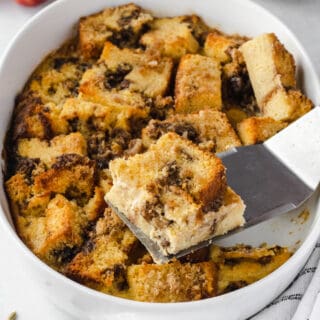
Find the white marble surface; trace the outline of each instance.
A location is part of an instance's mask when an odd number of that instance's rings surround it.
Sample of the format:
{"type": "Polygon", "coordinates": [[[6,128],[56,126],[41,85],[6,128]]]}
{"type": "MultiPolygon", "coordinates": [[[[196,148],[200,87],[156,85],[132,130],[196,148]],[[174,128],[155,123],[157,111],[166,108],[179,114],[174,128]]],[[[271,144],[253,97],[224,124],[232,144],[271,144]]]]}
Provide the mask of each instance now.
{"type": "MultiPolygon", "coordinates": [[[[5,320],[12,311],[16,311],[18,315],[18,320],[74,320],[74,319],[60,311],[49,303],[46,299],[38,294],[36,287],[29,277],[14,250],[10,250],[10,243],[0,226],[0,320],[5,320]]],[[[293,31],[304,46],[309,54],[320,76],[320,0],[254,0],[258,3],[267,8],[285,22],[289,27],[293,31]]],[[[13,0],[0,0],[0,60],[5,48],[5,47],[22,25],[44,5],[36,8],[27,8],[16,5],[13,0]]],[[[318,299],[310,320],[320,319],[320,299],[318,299]]]]}

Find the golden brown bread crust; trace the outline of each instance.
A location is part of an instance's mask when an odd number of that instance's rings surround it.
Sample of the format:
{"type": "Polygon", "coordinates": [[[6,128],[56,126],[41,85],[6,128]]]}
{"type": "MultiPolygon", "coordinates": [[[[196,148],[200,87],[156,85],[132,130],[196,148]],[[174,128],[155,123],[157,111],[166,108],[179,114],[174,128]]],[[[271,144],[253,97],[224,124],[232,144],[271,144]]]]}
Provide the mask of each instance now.
{"type": "Polygon", "coordinates": [[[34,177],[34,181],[33,192],[37,194],[42,194],[42,195],[54,193],[66,194],[68,196],[76,199],[80,202],[87,200],[92,196],[94,190],[95,178],[95,162],[85,157],[82,157],[76,154],[64,154],[64,155],[57,157],[55,162],[50,169],[34,177]]]}
{"type": "Polygon", "coordinates": [[[221,77],[220,66],[218,62],[212,58],[199,55],[193,55],[189,54],[182,57],[179,64],[175,82],[175,111],[178,113],[190,113],[199,111],[205,109],[221,110],[222,106],[221,89],[221,77]]]}
{"type": "Polygon", "coordinates": [[[126,226],[111,209],[107,208],[104,213],[103,217],[98,220],[95,229],[90,236],[83,248],[65,268],[65,272],[73,278],[84,283],[89,282],[94,282],[103,286],[105,290],[115,294],[117,290],[121,291],[125,285],[125,278],[124,274],[131,255],[132,250],[136,247],[138,241],[126,226]]]}
{"type": "Polygon", "coordinates": [[[86,217],[82,210],[75,203],[68,200],[61,195],[57,195],[49,202],[42,216],[36,217],[28,217],[16,216],[16,225],[21,237],[36,254],[52,266],[57,267],[71,259],[77,250],[79,250],[83,242],[83,238],[82,233],[87,221],[86,217]]]}
{"type": "Polygon", "coordinates": [[[152,16],[140,7],[132,3],[107,9],[98,13],[80,19],[79,28],[79,44],[82,54],[87,58],[98,58],[106,41],[108,40],[121,47],[131,47],[136,46],[140,35],[144,30],[148,23],[153,20],[152,16]]]}
{"type": "Polygon", "coordinates": [[[141,38],[140,43],[149,49],[160,52],[162,55],[171,57],[177,60],[187,53],[196,53],[202,44],[209,28],[205,24],[198,16],[194,15],[188,16],[181,16],[170,18],[156,18],[150,25],[150,31],[146,32],[141,38]]]}
{"type": "Polygon", "coordinates": [[[145,95],[151,97],[163,96],[167,91],[171,77],[171,73],[173,65],[172,59],[168,57],[162,57],[158,54],[152,51],[143,51],[138,49],[134,50],[126,48],[121,49],[109,42],[106,42],[102,53],[99,60],[100,62],[105,64],[107,68],[106,74],[106,79],[104,83],[105,87],[111,89],[116,86],[120,88],[127,88],[131,91],[140,92],[145,95]]]}
{"type": "Polygon", "coordinates": [[[178,262],[174,262],[163,266],[151,264],[139,265],[133,265],[128,267],[127,276],[131,296],[134,300],[150,302],[180,302],[184,301],[197,300],[214,296],[217,290],[217,272],[216,265],[211,262],[204,262],[192,264],[187,263],[183,264],[178,262]]]}
{"type": "Polygon", "coordinates": [[[242,53],[247,66],[250,78],[260,110],[264,116],[273,118],[280,121],[293,121],[307,112],[313,107],[312,102],[299,91],[296,88],[296,82],[295,73],[296,69],[293,56],[289,53],[275,35],[271,34],[264,34],[253,39],[243,44],[240,49],[242,53]]]}
{"type": "Polygon", "coordinates": [[[295,64],[293,56],[289,53],[273,33],[261,35],[243,44],[240,49],[242,53],[247,66],[257,101],[260,108],[262,108],[269,94],[277,88],[279,87],[288,88],[296,88],[295,71],[295,64]]]}
{"type": "Polygon", "coordinates": [[[147,126],[142,131],[142,139],[143,145],[147,148],[164,134],[168,132],[174,132],[198,145],[201,149],[217,153],[225,151],[232,147],[236,147],[242,145],[237,135],[231,126],[225,114],[219,111],[209,110],[202,110],[198,113],[190,114],[177,114],[169,117],[165,120],[151,120],[147,126]]]}
{"type": "Polygon", "coordinates": [[[245,119],[238,124],[237,129],[238,133],[241,140],[244,145],[249,145],[254,144],[261,143],[270,138],[278,132],[287,126],[287,123],[280,121],[274,120],[273,118],[265,117],[252,117],[245,119]]]}
{"type": "Polygon", "coordinates": [[[279,121],[287,121],[291,122],[302,116],[309,111],[310,111],[313,106],[312,101],[302,94],[300,90],[279,88],[271,92],[263,106],[263,115],[271,117],[279,121]]]}
{"type": "Polygon", "coordinates": [[[19,139],[17,146],[17,153],[19,157],[38,159],[42,162],[49,167],[55,162],[56,158],[65,154],[76,154],[84,156],[88,155],[87,154],[87,148],[86,141],[82,134],[78,132],[67,135],[61,135],[57,136],[50,141],[42,140],[38,138],[24,139],[19,139]]]}
{"type": "Polygon", "coordinates": [[[232,61],[233,50],[238,48],[245,42],[249,40],[249,38],[237,35],[226,35],[222,33],[215,29],[214,32],[210,32],[206,38],[204,46],[204,53],[205,55],[213,58],[218,61],[222,64],[225,64],[232,61]]]}

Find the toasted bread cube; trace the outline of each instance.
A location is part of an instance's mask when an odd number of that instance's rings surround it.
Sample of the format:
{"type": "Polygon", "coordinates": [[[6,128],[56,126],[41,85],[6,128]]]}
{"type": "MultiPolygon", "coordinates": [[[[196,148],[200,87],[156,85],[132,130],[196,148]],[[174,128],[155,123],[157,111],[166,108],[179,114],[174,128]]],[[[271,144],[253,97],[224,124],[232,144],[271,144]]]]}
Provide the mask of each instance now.
{"type": "Polygon", "coordinates": [[[289,53],[273,33],[268,34],[263,34],[243,44],[240,48],[244,58],[257,101],[259,107],[262,111],[264,105],[270,94],[278,88],[296,88],[295,69],[295,64],[293,56],[289,53]]]}
{"type": "Polygon", "coordinates": [[[127,159],[115,159],[110,164],[110,170],[113,180],[113,188],[106,194],[105,198],[153,241],[157,243],[164,255],[176,253],[211,237],[215,235],[222,234],[244,223],[243,215],[244,205],[240,198],[230,189],[226,189],[225,170],[221,161],[211,153],[200,149],[196,145],[172,132],[164,135],[143,154],[133,156],[127,159]]]}
{"type": "Polygon", "coordinates": [[[19,99],[18,105],[15,110],[15,115],[13,119],[12,136],[12,140],[14,141],[21,138],[28,138],[51,139],[56,135],[68,133],[68,123],[59,117],[61,108],[53,103],[43,103],[41,99],[33,92],[26,91],[19,99]]]}
{"type": "Polygon", "coordinates": [[[175,96],[176,113],[186,113],[197,112],[197,111],[210,108],[215,110],[219,110],[222,108],[221,87],[221,77],[220,64],[211,58],[198,55],[187,54],[181,58],[176,77],[175,96]]]}
{"type": "Polygon", "coordinates": [[[47,138],[51,138],[52,133],[51,131],[49,117],[46,111],[45,106],[42,102],[40,98],[36,97],[34,94],[30,93],[30,95],[26,95],[22,97],[21,101],[17,104],[16,115],[13,120],[14,122],[12,136],[12,140],[16,140],[20,138],[29,138],[36,137],[42,139],[47,138]]]}
{"type": "Polygon", "coordinates": [[[56,137],[49,141],[41,140],[37,138],[27,139],[22,139],[18,141],[18,154],[23,157],[32,158],[38,158],[48,166],[51,166],[55,160],[55,158],[64,154],[77,154],[85,156],[87,148],[85,139],[82,134],[77,132],[78,133],[72,133],[68,135],[61,135],[56,137]]]}
{"type": "Polygon", "coordinates": [[[127,279],[129,287],[130,296],[135,300],[149,302],[178,302],[201,299],[215,296],[217,288],[217,270],[215,264],[211,262],[204,262],[193,264],[188,263],[184,264],[175,262],[170,264],[162,265],[147,264],[143,265],[132,265],[128,267],[127,275],[127,279]]]}
{"type": "Polygon", "coordinates": [[[254,282],[266,276],[282,265],[284,263],[293,255],[285,248],[275,247],[271,247],[266,250],[263,248],[254,248],[245,250],[234,248],[224,248],[220,249],[220,254],[218,260],[213,259],[218,265],[219,270],[218,277],[218,294],[226,293],[245,286],[254,282]]]}
{"type": "Polygon", "coordinates": [[[22,237],[35,253],[51,265],[55,265],[58,266],[65,263],[72,258],[75,253],[81,246],[83,242],[82,231],[86,223],[86,219],[81,210],[74,202],[69,201],[61,195],[56,195],[49,203],[44,213],[44,216],[35,218],[19,218],[18,222],[19,228],[22,232],[22,237]]]}
{"type": "Polygon", "coordinates": [[[88,150],[88,154],[92,159],[96,160],[99,169],[104,169],[108,167],[109,161],[116,157],[123,156],[125,152],[128,153],[141,152],[142,144],[137,139],[140,134],[142,128],[149,119],[149,109],[134,106],[112,105],[108,106],[86,101],[80,98],[67,99],[62,109],[60,116],[76,126],[76,129],[84,134],[87,140],[88,150]]]}
{"type": "Polygon", "coordinates": [[[155,97],[164,95],[169,85],[173,63],[171,58],[165,57],[162,58],[158,55],[148,52],[144,52],[140,50],[134,50],[125,48],[121,49],[109,42],[106,43],[99,61],[105,63],[107,70],[105,74],[105,86],[109,86],[111,90],[119,81],[118,86],[128,88],[132,91],[137,91],[151,97],[155,97]]]}
{"type": "Polygon", "coordinates": [[[83,76],[80,86],[79,90],[81,95],[80,96],[82,99],[103,105],[108,106],[122,106],[124,109],[126,106],[143,107],[146,105],[145,100],[140,93],[132,92],[126,88],[119,90],[116,88],[110,89],[109,82],[106,82],[106,72],[108,71],[106,65],[102,64],[99,64],[86,71],[83,76]]]}
{"type": "Polygon", "coordinates": [[[52,193],[58,193],[65,194],[69,197],[76,198],[80,204],[86,203],[92,195],[94,190],[95,170],[95,166],[94,161],[76,154],[64,154],[64,155],[57,157],[55,162],[50,169],[38,175],[34,179],[34,184],[32,189],[34,194],[49,195],[52,193]]]}
{"type": "Polygon", "coordinates": [[[240,138],[244,145],[249,145],[259,143],[261,143],[270,138],[278,132],[287,126],[287,123],[275,120],[269,117],[250,117],[240,122],[237,127],[240,138]]]}
{"type": "Polygon", "coordinates": [[[49,203],[45,213],[45,217],[44,232],[46,236],[44,240],[35,251],[41,256],[47,256],[48,254],[52,255],[54,259],[59,259],[62,263],[66,259],[68,259],[68,250],[76,248],[75,247],[79,248],[82,244],[83,240],[82,236],[82,229],[86,221],[85,216],[79,207],[73,202],[69,201],[61,195],[56,195],[49,203]]]}
{"type": "Polygon", "coordinates": [[[73,260],[66,266],[66,273],[70,276],[84,283],[90,281],[101,284],[111,293],[116,294],[115,290],[121,286],[125,280],[125,267],[128,262],[130,253],[138,241],[133,234],[111,209],[107,208],[104,213],[104,216],[98,220],[94,232],[81,252],[77,254],[73,260]]]}
{"type": "Polygon", "coordinates": [[[154,18],[149,14],[138,6],[132,3],[112,8],[108,8],[101,12],[80,19],[79,28],[79,41],[82,54],[87,58],[95,58],[99,57],[104,45],[107,40],[111,41],[121,47],[128,46],[130,47],[136,45],[139,37],[144,28],[154,18]]]}
{"type": "Polygon", "coordinates": [[[30,198],[32,194],[32,191],[30,186],[27,182],[27,180],[24,174],[19,172],[9,178],[5,183],[5,186],[7,194],[10,200],[10,205],[12,212],[16,215],[23,214],[22,208],[25,206],[26,200],[30,198]]]}
{"type": "Polygon", "coordinates": [[[219,111],[209,110],[201,110],[199,113],[183,115],[179,114],[174,115],[162,121],[156,120],[151,120],[148,125],[142,131],[142,138],[144,146],[147,148],[165,133],[170,132],[174,132],[190,140],[198,145],[201,149],[213,152],[222,152],[227,150],[232,147],[236,147],[242,145],[234,130],[231,126],[225,114],[219,111]]]}
{"type": "Polygon", "coordinates": [[[223,64],[228,63],[226,62],[231,62],[231,52],[230,52],[233,48],[237,48],[246,41],[248,40],[247,38],[238,36],[230,36],[222,34],[218,32],[209,33],[206,39],[204,46],[204,54],[209,57],[213,58],[223,64]]]}
{"type": "Polygon", "coordinates": [[[24,216],[42,216],[50,200],[50,194],[35,194],[33,191],[33,187],[32,182],[36,176],[44,172],[45,170],[45,165],[41,163],[39,159],[19,158],[16,165],[15,169],[16,173],[7,180],[5,184],[6,191],[9,197],[11,209],[15,216],[21,215],[24,216]]]}
{"type": "Polygon", "coordinates": [[[104,211],[105,207],[106,209],[106,204],[104,200],[104,194],[105,194],[104,190],[100,187],[95,187],[93,196],[89,200],[83,208],[83,209],[88,220],[89,221],[96,221],[99,216],[101,216],[104,211]]]}
{"type": "Polygon", "coordinates": [[[154,19],[150,25],[152,29],[141,37],[140,43],[148,48],[159,52],[166,56],[172,57],[176,60],[188,53],[196,53],[199,49],[204,33],[209,29],[200,18],[195,15],[189,16],[181,16],[170,18],[162,18],[154,19]]]}
{"type": "Polygon", "coordinates": [[[94,125],[95,130],[100,131],[107,131],[110,133],[115,129],[120,129],[131,132],[132,128],[132,124],[148,118],[149,114],[147,108],[117,104],[113,105],[104,105],[84,100],[79,97],[77,98],[67,99],[61,110],[60,117],[68,121],[78,120],[78,130],[83,131],[85,134],[90,131],[88,127],[94,125]]]}
{"type": "Polygon", "coordinates": [[[28,85],[28,89],[41,99],[43,103],[53,103],[57,105],[63,102],[66,98],[76,96],[78,93],[79,83],[83,73],[87,67],[87,64],[83,65],[77,55],[74,57],[66,57],[56,54],[46,60],[44,64],[39,67],[28,85]]]}
{"type": "Polygon", "coordinates": [[[309,111],[310,111],[313,106],[312,101],[305,96],[298,90],[287,90],[280,88],[273,92],[269,99],[265,103],[263,107],[263,114],[267,117],[271,117],[277,120],[282,121],[292,121],[300,117],[309,111]]]}

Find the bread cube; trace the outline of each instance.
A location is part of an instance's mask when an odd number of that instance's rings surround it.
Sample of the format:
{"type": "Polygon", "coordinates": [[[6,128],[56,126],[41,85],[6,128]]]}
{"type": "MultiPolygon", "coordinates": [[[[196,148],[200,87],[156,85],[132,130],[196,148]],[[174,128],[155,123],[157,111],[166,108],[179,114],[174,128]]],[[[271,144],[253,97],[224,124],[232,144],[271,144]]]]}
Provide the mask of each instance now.
{"type": "Polygon", "coordinates": [[[14,216],[22,215],[23,216],[42,216],[45,209],[51,199],[50,194],[37,194],[33,192],[33,182],[35,177],[45,171],[45,165],[38,159],[22,158],[18,158],[13,167],[15,172],[16,173],[6,181],[5,186],[10,202],[10,206],[14,216]]]}
{"type": "Polygon", "coordinates": [[[219,32],[210,32],[207,37],[204,46],[204,54],[209,57],[213,58],[222,64],[224,64],[231,61],[232,57],[231,56],[231,50],[238,47],[249,39],[245,37],[241,37],[237,35],[231,36],[223,34],[219,32]]]}
{"type": "Polygon", "coordinates": [[[136,123],[142,122],[148,118],[149,112],[147,108],[117,104],[111,105],[104,105],[84,100],[79,97],[77,98],[67,99],[62,108],[60,115],[62,119],[66,120],[70,123],[76,121],[76,129],[84,133],[86,136],[92,134],[92,126],[95,131],[102,131],[111,134],[114,129],[120,130],[121,129],[129,132],[133,131],[132,125],[136,123]]]}
{"type": "Polygon", "coordinates": [[[263,107],[263,115],[267,117],[271,117],[279,121],[291,121],[295,120],[311,110],[313,106],[312,101],[305,96],[298,90],[286,90],[283,88],[279,88],[274,91],[265,103],[263,107]]]}
{"type": "Polygon", "coordinates": [[[6,192],[10,200],[10,206],[12,211],[15,215],[22,214],[23,214],[23,212],[22,208],[25,206],[26,200],[30,198],[32,194],[32,191],[27,179],[26,180],[25,174],[19,172],[9,178],[5,183],[6,192]]]}
{"type": "Polygon", "coordinates": [[[50,141],[42,140],[38,138],[24,139],[20,139],[18,142],[17,152],[20,156],[30,158],[34,158],[39,159],[49,167],[55,162],[55,158],[64,154],[77,154],[85,156],[87,152],[87,148],[86,141],[83,136],[83,135],[77,132],[78,133],[72,133],[68,135],[63,135],[57,136],[50,141]]]}
{"type": "Polygon", "coordinates": [[[237,127],[240,138],[244,145],[249,145],[259,143],[261,143],[270,138],[278,132],[287,126],[287,123],[279,121],[269,117],[250,117],[240,122],[237,127]]]}
{"type": "Polygon", "coordinates": [[[104,200],[104,194],[105,194],[104,190],[100,187],[96,186],[94,189],[94,193],[93,195],[85,205],[84,204],[83,210],[89,222],[95,222],[103,213],[106,207],[106,204],[104,200]]]}
{"type": "Polygon", "coordinates": [[[151,26],[151,30],[142,35],[140,43],[150,49],[157,51],[166,56],[172,57],[176,60],[188,53],[196,53],[199,49],[203,41],[204,36],[208,30],[208,28],[198,16],[194,15],[188,16],[181,16],[170,18],[162,18],[154,19],[150,26],[151,26]]]}
{"type": "Polygon", "coordinates": [[[85,100],[107,106],[121,106],[124,108],[127,106],[144,107],[146,104],[145,100],[140,93],[132,92],[126,87],[120,90],[116,88],[110,89],[109,82],[105,82],[106,80],[106,74],[108,70],[105,64],[98,64],[85,72],[81,81],[79,90],[81,98],[85,100]]]}
{"type": "Polygon", "coordinates": [[[64,263],[74,254],[76,249],[79,249],[83,241],[82,232],[86,219],[80,208],[73,202],[69,201],[61,195],[56,195],[49,203],[45,213],[44,222],[43,241],[38,242],[34,252],[47,260],[50,260],[57,264],[64,263]]]}
{"type": "Polygon", "coordinates": [[[127,88],[131,91],[137,91],[151,97],[163,96],[165,93],[169,85],[173,64],[171,59],[167,57],[160,58],[160,56],[150,52],[146,52],[139,50],[134,50],[125,48],[121,49],[109,42],[106,43],[99,61],[104,63],[107,68],[105,75],[104,85],[108,90],[116,87],[120,89],[127,88]]]}
{"type": "Polygon", "coordinates": [[[213,256],[213,260],[218,264],[219,271],[218,276],[218,294],[226,293],[248,285],[268,275],[288,260],[292,255],[287,248],[281,248],[277,246],[276,247],[266,248],[221,248],[214,247],[219,250],[219,255],[216,251],[213,256]]]}
{"type": "Polygon", "coordinates": [[[236,147],[242,144],[231,126],[225,114],[219,111],[209,110],[202,110],[198,113],[184,115],[180,114],[174,115],[162,121],[156,120],[151,120],[148,125],[142,131],[142,140],[145,147],[148,148],[151,144],[156,142],[161,136],[168,132],[174,132],[198,145],[201,149],[213,152],[222,152],[227,150],[232,147],[236,147]]]}
{"type": "Polygon", "coordinates": [[[83,229],[86,224],[86,219],[81,210],[74,202],[68,200],[61,195],[56,195],[49,203],[42,216],[36,217],[30,217],[16,216],[16,224],[19,234],[35,254],[36,254],[52,266],[59,267],[72,259],[83,243],[82,233],[83,229]]]}
{"type": "Polygon", "coordinates": [[[87,140],[88,150],[88,154],[92,159],[96,160],[99,169],[104,169],[108,167],[109,161],[116,157],[122,156],[125,153],[141,152],[142,144],[137,139],[140,135],[141,129],[149,119],[149,107],[142,108],[133,106],[113,105],[108,106],[86,101],[80,98],[68,99],[64,105],[61,112],[61,117],[69,122],[72,126],[73,130],[77,130],[83,133],[87,140]]]}
{"type": "Polygon", "coordinates": [[[132,265],[128,267],[127,275],[127,279],[129,287],[130,296],[133,300],[148,302],[179,302],[193,300],[197,300],[210,297],[215,296],[217,288],[217,270],[215,264],[211,262],[204,262],[192,264],[188,263],[182,264],[178,262],[174,262],[166,265],[156,265],[152,264],[132,265]]]}
{"type": "Polygon", "coordinates": [[[225,170],[221,161],[211,153],[200,149],[196,145],[172,132],[164,135],[143,154],[134,156],[127,159],[115,159],[110,164],[110,170],[113,180],[113,186],[104,198],[121,212],[137,227],[159,246],[162,254],[167,255],[176,253],[211,237],[217,235],[222,234],[244,223],[243,215],[244,205],[240,198],[230,189],[226,189],[225,170]]]}
{"type": "Polygon", "coordinates": [[[55,193],[65,194],[69,198],[76,198],[80,205],[86,203],[91,197],[94,191],[95,169],[94,161],[82,156],[75,154],[64,154],[58,157],[57,157],[55,162],[50,169],[34,177],[34,184],[32,189],[35,194],[48,195],[55,193]]]}
{"type": "Polygon", "coordinates": [[[84,72],[89,65],[88,63],[83,63],[77,53],[73,53],[74,57],[69,51],[68,56],[61,54],[58,52],[47,59],[36,71],[28,85],[28,89],[41,99],[43,103],[53,103],[57,105],[64,102],[65,98],[77,96],[79,87],[79,83],[84,72]]]}
{"type": "Polygon", "coordinates": [[[268,34],[263,34],[243,44],[240,48],[245,61],[258,105],[261,110],[271,94],[278,88],[296,88],[295,69],[295,64],[293,56],[289,53],[273,33],[268,34]]]}
{"type": "Polygon", "coordinates": [[[175,109],[177,113],[190,113],[205,109],[210,109],[219,110],[222,108],[221,87],[221,72],[219,63],[212,58],[199,55],[194,55],[188,54],[181,58],[176,77],[175,90],[175,109]]]}
{"type": "Polygon", "coordinates": [[[132,3],[128,4],[106,9],[103,11],[80,19],[79,28],[79,43],[82,54],[87,58],[98,58],[106,41],[108,40],[121,47],[131,47],[136,45],[140,35],[144,30],[146,26],[153,18],[150,14],[138,6],[132,3]]]}
{"type": "Polygon", "coordinates": [[[104,213],[104,216],[98,220],[94,231],[89,239],[83,248],[66,267],[66,273],[70,276],[84,283],[89,281],[103,285],[106,291],[113,294],[117,294],[117,290],[121,290],[121,286],[124,287],[125,277],[125,269],[128,262],[129,256],[137,241],[135,237],[125,225],[111,209],[107,208],[104,213]]]}

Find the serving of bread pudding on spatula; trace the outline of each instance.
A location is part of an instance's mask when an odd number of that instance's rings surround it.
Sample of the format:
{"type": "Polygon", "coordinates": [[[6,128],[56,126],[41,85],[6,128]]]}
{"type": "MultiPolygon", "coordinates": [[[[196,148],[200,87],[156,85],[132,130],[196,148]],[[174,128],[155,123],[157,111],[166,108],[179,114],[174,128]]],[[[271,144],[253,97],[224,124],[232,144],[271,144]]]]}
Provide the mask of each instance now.
{"type": "MultiPolygon", "coordinates": [[[[110,164],[110,169],[113,180],[113,185],[110,191],[106,194],[105,199],[117,212],[121,212],[130,222],[129,226],[133,225],[141,230],[147,238],[154,243],[159,251],[165,256],[176,254],[212,237],[224,234],[231,230],[244,224],[243,216],[245,207],[241,199],[232,189],[227,186],[225,169],[220,159],[210,152],[202,150],[191,142],[175,133],[170,132],[164,135],[143,154],[139,154],[127,159],[115,159],[110,164]]],[[[157,253],[144,242],[156,263],[160,260],[157,253]]]]}

